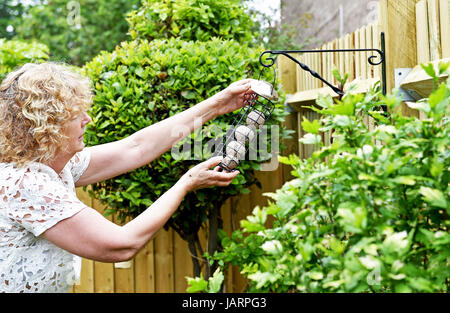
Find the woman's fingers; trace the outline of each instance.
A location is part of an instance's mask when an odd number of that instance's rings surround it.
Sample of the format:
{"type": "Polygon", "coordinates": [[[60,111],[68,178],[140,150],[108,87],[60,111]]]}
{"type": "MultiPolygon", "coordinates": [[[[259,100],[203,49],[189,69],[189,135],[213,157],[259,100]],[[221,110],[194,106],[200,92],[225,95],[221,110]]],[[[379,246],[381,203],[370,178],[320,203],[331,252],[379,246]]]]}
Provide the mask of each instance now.
{"type": "Polygon", "coordinates": [[[239,94],[246,93],[252,90],[249,88],[251,87],[251,83],[252,79],[248,79],[246,80],[239,81],[239,85],[238,83],[235,87],[234,85],[233,91],[235,94],[239,94]]]}
{"type": "Polygon", "coordinates": [[[205,168],[209,169],[216,166],[222,161],[223,157],[219,156],[215,156],[217,157],[213,157],[207,160],[202,163],[201,163],[205,168]]]}
{"type": "Polygon", "coordinates": [[[216,165],[218,165],[223,158],[224,157],[217,156],[209,159],[201,163],[189,171],[189,175],[186,175],[186,179],[191,182],[189,183],[192,187],[191,190],[194,190],[214,186],[228,186],[239,173],[240,172],[236,170],[232,172],[220,171],[220,167],[216,165]],[[212,169],[210,168],[215,167],[212,169]]]}
{"type": "Polygon", "coordinates": [[[220,172],[216,171],[212,171],[211,176],[212,179],[217,181],[226,182],[231,182],[240,172],[236,170],[235,171],[229,172],[224,171],[220,172]]]}

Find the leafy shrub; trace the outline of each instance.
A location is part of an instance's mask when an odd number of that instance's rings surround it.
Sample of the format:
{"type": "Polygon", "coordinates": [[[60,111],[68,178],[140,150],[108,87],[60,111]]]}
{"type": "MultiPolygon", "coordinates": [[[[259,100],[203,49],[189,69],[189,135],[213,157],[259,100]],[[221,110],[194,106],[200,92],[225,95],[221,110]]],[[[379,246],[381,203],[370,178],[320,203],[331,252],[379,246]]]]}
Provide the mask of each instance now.
{"type": "Polygon", "coordinates": [[[40,1],[41,3],[27,7],[22,17],[13,22],[17,38],[24,40],[36,40],[46,44],[50,49],[52,59],[79,66],[90,60],[103,50],[112,51],[121,41],[130,39],[127,33],[128,25],[125,19],[126,13],[138,7],[140,0],[116,0],[112,1],[106,0],[79,0],[75,1],[65,0],[53,0],[51,1],[40,1]]]}
{"type": "MultiPolygon", "coordinates": [[[[213,40],[204,42],[183,41],[175,38],[166,40],[140,41],[124,42],[111,53],[104,52],[85,66],[86,73],[94,81],[95,95],[90,114],[93,120],[86,132],[86,143],[90,146],[122,139],[143,128],[182,111],[211,96],[234,81],[260,73],[258,59],[260,50],[249,48],[234,41],[213,40]]],[[[136,217],[166,191],[192,166],[198,163],[202,156],[194,154],[187,160],[173,158],[170,151],[149,164],[134,171],[92,186],[94,195],[108,204],[111,208],[109,213],[117,213],[122,220],[129,216],[136,217]]],[[[258,160],[241,162],[239,168],[241,172],[228,188],[211,188],[199,190],[188,194],[167,225],[174,228],[186,241],[198,241],[197,232],[213,212],[217,212],[228,197],[249,191],[248,187],[256,182],[254,171],[264,159],[260,157],[258,160]]],[[[233,125],[237,112],[216,118],[205,125],[202,132],[195,132],[187,137],[188,141],[201,140],[201,147],[218,135],[209,129],[214,125],[225,131],[227,125],[233,125]]],[[[267,125],[278,124],[285,114],[282,101],[279,101],[267,125]]],[[[273,82],[273,73],[265,70],[263,78],[273,82]]],[[[281,128],[280,136],[285,138],[286,132],[281,128]]],[[[269,132],[268,141],[272,138],[269,132]]]]}
{"type": "MultiPolygon", "coordinates": [[[[286,183],[274,193],[267,194],[272,200],[267,207],[253,209],[253,214],[241,221],[241,229],[234,232],[230,238],[222,233],[223,252],[217,253],[214,258],[223,268],[228,264],[237,265],[250,282],[250,291],[277,292],[297,291],[304,292],[448,292],[450,281],[450,240],[448,216],[450,212],[450,145],[449,116],[450,78],[442,84],[427,99],[409,105],[427,114],[425,119],[403,116],[398,108],[401,102],[399,95],[384,96],[374,90],[366,94],[348,94],[335,104],[330,97],[321,97],[313,109],[323,115],[320,120],[302,122],[303,129],[309,133],[301,139],[304,143],[319,144],[320,132],[334,129],[332,145],[320,147],[310,159],[300,160],[298,156],[280,157],[281,162],[294,166],[292,173],[296,178],[286,183]],[[372,131],[362,122],[366,113],[375,118],[378,124],[372,131]],[[389,117],[377,109],[385,104],[392,113],[389,117]],[[269,217],[273,217],[273,226],[266,223],[269,217]]],[[[191,290],[202,291],[201,280],[190,280],[191,290]]],[[[438,76],[430,66],[423,66],[436,82],[438,76]]],[[[440,64],[439,74],[444,73],[450,64],[440,64]]]]}
{"type": "Polygon", "coordinates": [[[130,25],[130,34],[133,39],[146,39],[151,40],[156,39],[176,37],[187,41],[193,40],[204,41],[210,40],[212,37],[216,37],[227,40],[235,40],[239,42],[248,43],[252,38],[251,34],[248,30],[253,26],[253,21],[245,11],[240,0],[224,0],[220,1],[212,0],[171,0],[167,1],[155,0],[146,0],[140,9],[129,13],[127,20],[130,25]]]}
{"type": "Polygon", "coordinates": [[[48,58],[49,49],[44,44],[36,43],[26,43],[21,41],[0,39],[0,83],[7,74],[19,66],[29,62],[36,62],[38,63],[46,61],[48,58]]]}

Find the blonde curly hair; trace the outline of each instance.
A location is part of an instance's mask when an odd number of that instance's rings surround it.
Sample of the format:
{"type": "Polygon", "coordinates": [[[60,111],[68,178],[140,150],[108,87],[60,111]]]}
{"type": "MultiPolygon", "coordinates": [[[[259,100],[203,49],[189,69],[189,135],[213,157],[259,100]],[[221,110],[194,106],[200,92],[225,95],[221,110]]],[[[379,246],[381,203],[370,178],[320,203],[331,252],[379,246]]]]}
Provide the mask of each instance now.
{"type": "Polygon", "coordinates": [[[64,147],[67,143],[67,138],[64,134],[64,129],[66,122],[77,116],[83,110],[87,110],[91,104],[93,95],[90,80],[70,70],[62,64],[48,62],[40,64],[29,63],[8,74],[0,86],[0,162],[12,163],[21,166],[29,162],[38,162],[46,164],[53,159],[64,147]]]}

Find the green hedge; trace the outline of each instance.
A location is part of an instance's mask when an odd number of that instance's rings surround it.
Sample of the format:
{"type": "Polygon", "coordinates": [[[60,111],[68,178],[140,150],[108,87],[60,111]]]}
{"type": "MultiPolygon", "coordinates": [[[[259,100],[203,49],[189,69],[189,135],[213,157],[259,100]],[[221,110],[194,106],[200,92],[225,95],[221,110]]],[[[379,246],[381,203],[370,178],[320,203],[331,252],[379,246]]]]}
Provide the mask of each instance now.
{"type": "Polygon", "coordinates": [[[26,63],[33,62],[38,63],[45,62],[49,57],[49,51],[48,47],[43,44],[37,43],[28,43],[16,40],[12,40],[0,39],[0,83],[8,73],[20,66],[26,63]]]}
{"type": "Polygon", "coordinates": [[[130,12],[127,19],[130,25],[130,34],[133,39],[148,39],[148,40],[177,37],[183,40],[206,41],[216,37],[227,40],[235,40],[239,42],[248,43],[252,40],[250,29],[253,25],[252,19],[245,11],[240,0],[224,0],[220,1],[212,0],[171,0],[167,1],[155,0],[143,1],[143,6],[138,10],[130,12]]]}

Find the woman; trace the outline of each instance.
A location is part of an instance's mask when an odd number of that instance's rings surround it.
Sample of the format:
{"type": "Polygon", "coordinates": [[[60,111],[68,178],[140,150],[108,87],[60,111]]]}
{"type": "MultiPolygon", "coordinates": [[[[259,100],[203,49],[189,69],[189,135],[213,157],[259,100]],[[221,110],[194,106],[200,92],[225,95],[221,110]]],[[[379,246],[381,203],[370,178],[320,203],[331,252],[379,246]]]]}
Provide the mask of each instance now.
{"type": "Polygon", "coordinates": [[[244,104],[244,97],[250,93],[250,79],[236,82],[212,97],[174,116],[141,130],[122,140],[88,148],[84,148],[83,137],[85,127],[91,120],[86,111],[92,101],[90,81],[70,71],[62,65],[51,63],[38,64],[27,64],[6,76],[0,88],[0,292],[67,292],[79,276],[82,257],[105,262],[117,262],[131,259],[165,223],[178,207],[186,194],[193,190],[213,186],[228,186],[239,172],[226,173],[218,170],[219,157],[210,159],[192,168],[170,189],[141,214],[124,226],[119,226],[109,221],[96,211],[82,203],[76,196],[75,188],[114,177],[142,166],[158,157],[181,139],[182,135],[168,136],[174,126],[188,127],[192,131],[199,126],[198,119],[203,123],[217,116],[241,108],[244,104]]]}

